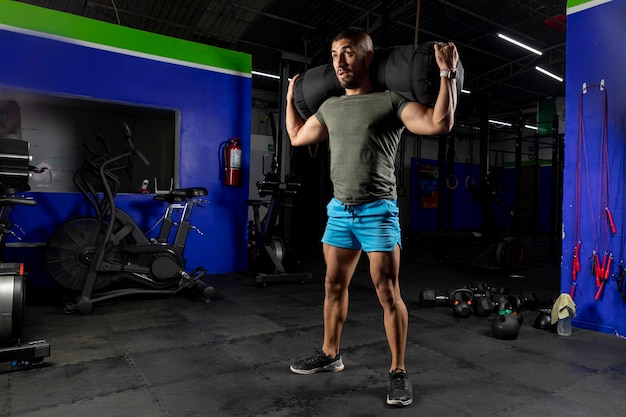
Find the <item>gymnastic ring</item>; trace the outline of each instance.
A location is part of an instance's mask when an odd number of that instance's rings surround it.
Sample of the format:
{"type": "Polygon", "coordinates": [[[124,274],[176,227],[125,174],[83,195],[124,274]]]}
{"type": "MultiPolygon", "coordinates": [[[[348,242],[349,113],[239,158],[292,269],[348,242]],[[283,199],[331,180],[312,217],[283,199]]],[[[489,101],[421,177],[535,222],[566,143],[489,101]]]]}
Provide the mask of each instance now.
{"type": "Polygon", "coordinates": [[[447,184],[448,189],[453,190],[457,188],[459,182],[457,177],[453,175],[449,175],[446,181],[446,186],[447,184]],[[453,185],[451,185],[451,179],[455,180],[454,181],[453,185]]]}
{"type": "Polygon", "coordinates": [[[475,185],[475,181],[473,177],[474,176],[468,175],[465,179],[465,185],[466,189],[470,187],[468,186],[473,186],[475,185]],[[470,182],[471,179],[471,184],[470,182]]]}

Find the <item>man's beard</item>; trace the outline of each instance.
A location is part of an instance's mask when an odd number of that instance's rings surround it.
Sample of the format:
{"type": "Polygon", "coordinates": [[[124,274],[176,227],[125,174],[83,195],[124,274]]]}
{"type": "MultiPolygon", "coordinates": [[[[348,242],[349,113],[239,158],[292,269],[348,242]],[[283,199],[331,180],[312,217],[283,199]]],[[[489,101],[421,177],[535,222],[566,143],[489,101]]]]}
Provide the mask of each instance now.
{"type": "Polygon", "coordinates": [[[366,72],[365,74],[364,68],[358,66],[354,67],[347,68],[347,72],[350,76],[346,78],[339,78],[338,73],[336,75],[340,84],[342,88],[347,89],[356,89],[361,87],[366,77],[366,72]]]}
{"type": "Polygon", "coordinates": [[[354,80],[356,79],[353,78],[349,80],[340,80],[339,82],[342,88],[347,89],[353,89],[359,86],[359,83],[354,80]]]}
{"type": "Polygon", "coordinates": [[[357,74],[351,71],[347,71],[351,76],[347,78],[338,78],[338,80],[342,88],[347,89],[352,89],[357,88],[361,85],[359,74],[357,74]]]}

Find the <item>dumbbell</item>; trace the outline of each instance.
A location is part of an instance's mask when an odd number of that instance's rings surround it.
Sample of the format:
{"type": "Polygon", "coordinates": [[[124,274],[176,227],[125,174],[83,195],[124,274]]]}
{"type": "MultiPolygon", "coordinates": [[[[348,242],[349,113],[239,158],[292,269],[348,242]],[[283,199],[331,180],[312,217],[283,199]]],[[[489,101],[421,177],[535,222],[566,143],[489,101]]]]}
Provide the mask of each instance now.
{"type": "Polygon", "coordinates": [[[513,308],[518,311],[519,311],[523,308],[533,309],[537,303],[537,298],[534,292],[530,291],[523,291],[519,294],[510,294],[509,298],[513,308]]]}
{"type": "Polygon", "coordinates": [[[504,295],[501,295],[496,298],[488,297],[479,297],[474,300],[474,312],[476,315],[485,317],[489,315],[498,309],[501,302],[506,299],[504,295]]]}
{"type": "Polygon", "coordinates": [[[508,290],[503,287],[494,287],[484,283],[474,283],[469,286],[463,288],[468,288],[472,290],[474,294],[474,299],[481,297],[499,298],[500,295],[508,295],[508,290]]]}
{"type": "Polygon", "coordinates": [[[432,307],[438,305],[447,305],[451,303],[450,293],[432,289],[423,289],[419,296],[420,305],[424,307],[432,307]]]}
{"type": "Polygon", "coordinates": [[[500,294],[495,298],[481,297],[474,300],[474,311],[476,315],[485,317],[490,315],[492,312],[502,310],[503,306],[506,306],[512,310],[513,314],[521,324],[523,320],[523,317],[520,312],[521,303],[520,302],[520,296],[516,295],[508,295],[500,294]]]}
{"type": "Polygon", "coordinates": [[[491,297],[492,292],[490,286],[484,283],[473,283],[468,286],[463,287],[461,288],[466,288],[471,290],[473,294],[474,298],[483,297],[491,297]]]}
{"type": "Polygon", "coordinates": [[[508,297],[508,290],[502,287],[490,287],[490,291],[488,293],[475,295],[474,304],[474,314],[481,316],[488,316],[492,312],[498,308],[500,299],[508,297]]]}
{"type": "Polygon", "coordinates": [[[545,309],[540,309],[536,318],[533,325],[534,328],[546,330],[547,329],[551,329],[552,325],[551,320],[551,308],[545,309]]]}

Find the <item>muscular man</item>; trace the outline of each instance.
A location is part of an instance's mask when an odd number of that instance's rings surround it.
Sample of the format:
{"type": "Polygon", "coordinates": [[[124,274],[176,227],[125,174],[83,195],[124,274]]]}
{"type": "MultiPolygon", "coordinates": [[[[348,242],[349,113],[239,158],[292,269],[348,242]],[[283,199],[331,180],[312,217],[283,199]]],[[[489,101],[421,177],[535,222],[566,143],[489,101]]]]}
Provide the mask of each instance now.
{"type": "Polygon", "coordinates": [[[391,352],[387,401],[389,405],[404,406],[411,404],[413,398],[410,380],[406,371],[405,357],[408,323],[408,313],[401,296],[399,281],[400,253],[401,240],[394,169],[396,154],[403,127],[417,135],[434,135],[449,132],[453,125],[457,98],[455,78],[448,75],[456,70],[459,55],[453,43],[439,43],[434,45],[436,61],[442,71],[439,93],[433,109],[408,100],[393,91],[375,91],[369,72],[374,55],[373,43],[369,33],[357,28],[347,28],[335,36],[331,45],[332,64],[337,77],[345,92],[345,96],[328,98],[314,115],[305,121],[299,115],[293,103],[293,88],[297,75],[291,81],[287,92],[286,125],[292,146],[304,146],[328,139],[330,148],[330,173],[334,197],[327,206],[328,220],[322,242],[326,269],[323,314],[324,332],[322,348],[312,356],[291,365],[290,370],[299,374],[310,374],[322,371],[342,371],[344,367],[340,353],[340,339],[348,308],[348,289],[362,251],[366,252],[370,265],[370,274],[383,310],[385,331],[391,352]]]}

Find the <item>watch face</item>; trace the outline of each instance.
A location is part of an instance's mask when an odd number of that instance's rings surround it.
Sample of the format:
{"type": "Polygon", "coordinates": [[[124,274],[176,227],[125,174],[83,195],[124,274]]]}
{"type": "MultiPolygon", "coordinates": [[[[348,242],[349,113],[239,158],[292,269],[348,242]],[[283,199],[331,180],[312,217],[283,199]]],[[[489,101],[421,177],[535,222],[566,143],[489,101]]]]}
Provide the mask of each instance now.
{"type": "Polygon", "coordinates": [[[450,72],[449,70],[448,78],[452,79],[456,79],[457,73],[457,71],[455,71],[451,70],[450,72]]]}

